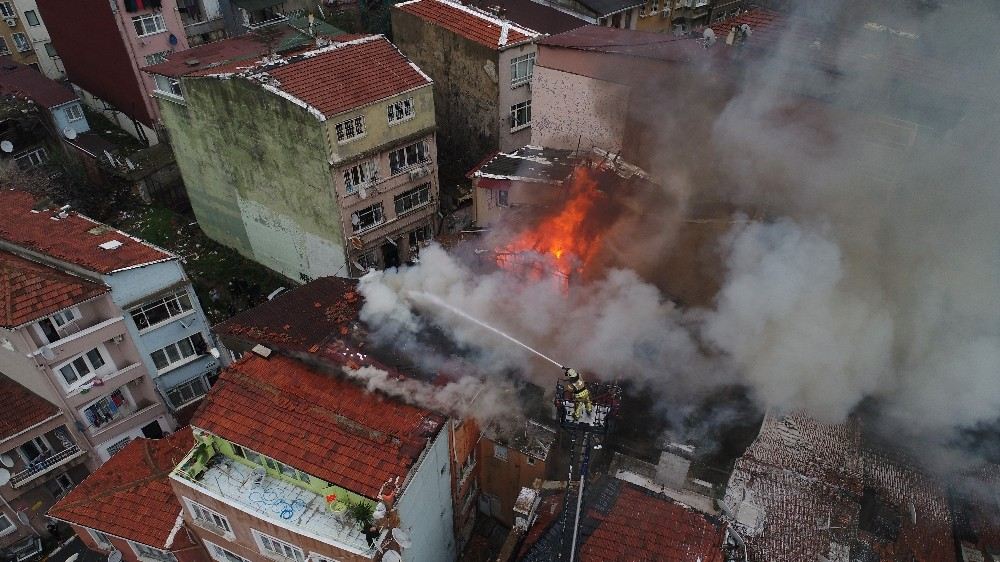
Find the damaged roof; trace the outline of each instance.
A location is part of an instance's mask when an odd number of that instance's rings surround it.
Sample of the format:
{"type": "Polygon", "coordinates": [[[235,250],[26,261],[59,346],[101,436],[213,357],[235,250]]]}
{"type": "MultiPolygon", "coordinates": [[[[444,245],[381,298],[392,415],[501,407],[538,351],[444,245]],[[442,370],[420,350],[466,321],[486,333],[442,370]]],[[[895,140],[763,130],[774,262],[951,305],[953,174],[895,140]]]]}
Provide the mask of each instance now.
{"type": "Polygon", "coordinates": [[[0,251],[0,328],[14,328],[29,323],[106,293],[111,290],[106,286],[21,257],[4,251],[0,251]]]}
{"type": "Polygon", "coordinates": [[[375,497],[383,483],[397,477],[404,479],[428,443],[439,431],[446,419],[441,415],[367,390],[336,373],[324,373],[297,360],[275,354],[268,359],[249,353],[245,358],[225,369],[193,417],[192,425],[273,458],[323,480],[371,498],[375,497]]]}
{"type": "MultiPolygon", "coordinates": [[[[602,562],[612,560],[647,561],[659,560],[682,561],[722,562],[726,525],[720,518],[705,514],[667,497],[631,483],[613,478],[609,478],[593,487],[586,497],[583,515],[580,521],[580,561],[585,562],[602,562]]],[[[550,524],[548,530],[540,534],[536,528],[529,530],[525,543],[529,546],[523,562],[548,562],[558,556],[562,531],[557,514],[560,507],[549,502],[549,508],[542,512],[536,525],[550,524]]]]}
{"type": "Polygon", "coordinates": [[[515,432],[505,426],[502,434],[495,423],[483,428],[483,433],[492,440],[497,441],[526,455],[542,461],[545,461],[558,435],[555,430],[532,420],[526,420],[523,425],[518,427],[515,432]]]}
{"type": "Polygon", "coordinates": [[[190,426],[185,427],[162,439],[135,438],[48,510],[48,516],[160,549],[177,550],[194,546],[186,532],[181,532],[181,505],[169,482],[169,474],[195,444],[190,426]]]}
{"type": "Polygon", "coordinates": [[[540,34],[534,30],[523,27],[487,11],[447,0],[411,0],[394,5],[394,9],[408,13],[486,47],[497,50],[516,45],[529,42],[540,34]]]}
{"type": "Polygon", "coordinates": [[[110,274],[123,270],[178,259],[175,255],[144,241],[73,211],[62,212],[47,203],[39,205],[34,196],[26,192],[13,190],[0,190],[0,239],[29,250],[102,274],[110,274]]]}
{"type": "Polygon", "coordinates": [[[947,562],[955,560],[951,518],[944,488],[930,477],[916,470],[907,462],[873,450],[863,445],[858,423],[824,424],[800,415],[777,417],[769,414],[765,418],[758,438],[737,462],[729,482],[725,500],[727,508],[746,540],[750,562],[797,562],[802,560],[837,559],[844,553],[850,553],[851,559],[872,562],[906,559],[916,562],[947,562]]]}
{"type": "Polygon", "coordinates": [[[561,11],[547,5],[531,0],[472,0],[471,4],[482,10],[494,13],[498,10],[508,19],[526,28],[548,35],[560,33],[589,24],[587,21],[567,12],[561,11]]]}
{"type": "Polygon", "coordinates": [[[70,102],[79,101],[77,95],[68,87],[50,79],[37,70],[28,66],[14,62],[10,56],[0,57],[0,95],[15,95],[26,98],[43,107],[50,109],[70,102]]]}
{"type": "Polygon", "coordinates": [[[528,145],[507,153],[499,153],[481,163],[469,173],[469,177],[547,183],[560,183],[569,176],[580,159],[580,155],[573,150],[548,148],[528,145]]]}
{"type": "Polygon", "coordinates": [[[0,440],[5,440],[42,422],[60,413],[59,408],[15,381],[0,373],[0,410],[4,415],[0,417],[0,440]]]}

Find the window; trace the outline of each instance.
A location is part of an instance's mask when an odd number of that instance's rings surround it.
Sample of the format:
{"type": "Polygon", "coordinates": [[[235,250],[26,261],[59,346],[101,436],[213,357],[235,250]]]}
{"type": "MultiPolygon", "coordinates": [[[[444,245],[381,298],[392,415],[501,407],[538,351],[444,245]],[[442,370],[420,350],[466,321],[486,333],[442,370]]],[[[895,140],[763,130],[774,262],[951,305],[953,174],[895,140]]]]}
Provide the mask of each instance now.
{"type": "Polygon", "coordinates": [[[91,529],[87,529],[88,532],[100,548],[105,549],[110,549],[114,547],[109,536],[102,532],[91,529]]]}
{"type": "Polygon", "coordinates": [[[83,414],[86,420],[94,427],[98,427],[124,417],[129,407],[129,403],[120,387],[110,394],[102,398],[83,410],[83,414]]]}
{"type": "Polygon", "coordinates": [[[427,224],[414,230],[409,233],[409,244],[411,248],[416,246],[421,243],[431,240],[433,236],[431,225],[427,224]]]}
{"type": "Polygon", "coordinates": [[[16,531],[16,528],[8,516],[4,513],[0,513],[0,536],[5,536],[12,533],[16,531]]]}
{"type": "Polygon", "coordinates": [[[320,555],[312,551],[309,555],[309,559],[313,562],[339,562],[339,560],[333,559],[326,556],[320,555]]]}
{"type": "Polygon", "coordinates": [[[511,60],[511,86],[514,87],[530,82],[533,73],[533,69],[536,57],[535,53],[528,53],[528,54],[516,57],[511,60]]]}
{"type": "Polygon", "coordinates": [[[501,461],[506,462],[508,459],[508,451],[507,447],[500,445],[494,443],[494,449],[493,453],[495,458],[501,461]]]}
{"type": "Polygon", "coordinates": [[[227,518],[220,514],[187,498],[183,498],[195,522],[204,528],[222,534],[232,536],[232,530],[227,518]]]}
{"type": "Polygon", "coordinates": [[[84,118],[84,115],[81,106],[78,104],[74,104],[66,107],[66,114],[70,122],[71,121],[78,121],[84,118]]]}
{"type": "Polygon", "coordinates": [[[130,308],[129,312],[137,327],[141,331],[193,310],[193,306],[188,292],[183,289],[165,297],[130,308]]]}
{"type": "Polygon", "coordinates": [[[371,251],[364,252],[358,255],[357,260],[357,264],[362,273],[372,269],[377,269],[379,265],[378,259],[375,250],[369,250],[371,251]]]}
{"type": "MultiPolygon", "coordinates": [[[[77,309],[71,308],[52,315],[50,318],[57,328],[60,328],[71,322],[80,318],[80,315],[77,309]]],[[[79,106],[73,106],[79,108],[79,106]]]]}
{"type": "Polygon", "coordinates": [[[412,118],[414,115],[413,98],[409,98],[404,100],[394,102],[387,105],[387,115],[389,126],[412,118]]]}
{"type": "Polygon", "coordinates": [[[337,124],[335,127],[338,143],[342,143],[364,135],[365,131],[364,116],[359,116],[337,124]]]}
{"type": "Polygon", "coordinates": [[[509,190],[497,190],[497,207],[509,207],[509,190]]]}
{"type": "Polygon", "coordinates": [[[0,37],[0,55],[5,55],[10,54],[10,52],[5,40],[3,37],[0,37]]]}
{"type": "Polygon", "coordinates": [[[16,18],[17,15],[15,11],[10,2],[4,1],[0,3],[0,17],[7,18],[16,18]]]}
{"type": "Polygon", "coordinates": [[[73,479],[66,473],[64,473],[46,483],[46,487],[51,494],[56,498],[60,498],[73,488],[74,484],[73,479]]]}
{"type": "Polygon", "coordinates": [[[40,461],[43,457],[51,452],[51,448],[44,436],[37,436],[22,445],[17,449],[25,464],[31,464],[36,461],[40,461]]]}
{"type": "Polygon", "coordinates": [[[311,478],[306,474],[292,467],[271,458],[260,454],[231,442],[234,454],[260,466],[265,466],[273,471],[281,474],[293,479],[297,479],[308,484],[311,478]]]}
{"type": "Polygon", "coordinates": [[[110,446],[106,449],[108,453],[109,457],[115,454],[120,451],[130,442],[131,438],[127,437],[116,442],[110,446]]]}
{"type": "Polygon", "coordinates": [[[146,65],[149,66],[162,63],[166,61],[170,51],[163,51],[144,56],[146,65]]]}
{"type": "Polygon", "coordinates": [[[418,142],[411,145],[391,151],[389,155],[391,174],[395,175],[411,167],[421,164],[429,159],[424,142],[418,142]]]}
{"type": "Polygon", "coordinates": [[[24,12],[25,19],[28,23],[28,25],[33,27],[40,25],[39,18],[34,10],[28,10],[24,12]]]}
{"type": "Polygon", "coordinates": [[[377,169],[375,163],[371,161],[367,161],[356,165],[344,171],[344,180],[347,193],[352,195],[360,186],[364,186],[377,181],[377,169]]]}
{"type": "Polygon", "coordinates": [[[51,43],[45,43],[44,46],[45,51],[49,57],[58,57],[57,53],[51,43]]]}
{"type": "Polygon", "coordinates": [[[155,90],[160,93],[175,97],[183,98],[183,96],[181,87],[178,79],[168,77],[160,75],[154,75],[155,86],[155,90]]]}
{"type": "Polygon", "coordinates": [[[358,233],[369,229],[384,222],[382,203],[377,203],[352,214],[351,219],[353,232],[358,233]]]}
{"type": "Polygon", "coordinates": [[[199,398],[207,393],[207,386],[200,377],[174,387],[167,391],[167,397],[171,404],[175,408],[179,408],[199,398]]]}
{"type": "Polygon", "coordinates": [[[136,32],[139,37],[150,35],[166,31],[166,27],[161,14],[147,14],[133,17],[132,21],[136,32]]]}
{"type": "Polygon", "coordinates": [[[41,165],[48,160],[47,151],[42,147],[29,151],[15,157],[15,160],[20,170],[25,171],[41,165]]]}
{"type": "Polygon", "coordinates": [[[142,559],[169,562],[174,562],[176,559],[173,553],[155,548],[139,543],[128,541],[130,546],[137,555],[142,559]]]}
{"type": "Polygon", "coordinates": [[[106,363],[99,348],[95,348],[75,358],[66,364],[57,369],[67,385],[72,386],[84,382],[95,375],[97,370],[104,366],[106,363]]]}
{"type": "Polygon", "coordinates": [[[26,52],[32,50],[31,44],[29,38],[23,33],[13,33],[12,36],[16,49],[20,52],[26,52]]]}
{"type": "Polygon", "coordinates": [[[426,183],[405,192],[394,197],[394,203],[396,215],[399,216],[422,206],[429,202],[429,192],[430,184],[426,183]]]}
{"type": "Polygon", "coordinates": [[[302,549],[285,542],[269,536],[258,531],[252,530],[261,552],[266,555],[268,554],[297,562],[304,562],[305,558],[302,549]]]}
{"type": "Polygon", "coordinates": [[[199,332],[151,353],[151,357],[158,371],[162,372],[166,369],[184,362],[192,357],[205,353],[207,347],[203,335],[199,332]]]}
{"type": "Polygon", "coordinates": [[[250,562],[249,560],[231,552],[207,540],[202,542],[204,542],[211,557],[218,562],[250,562]]]}
{"type": "Polygon", "coordinates": [[[511,106],[510,116],[511,126],[511,132],[514,132],[530,126],[531,120],[531,99],[511,106]]]}

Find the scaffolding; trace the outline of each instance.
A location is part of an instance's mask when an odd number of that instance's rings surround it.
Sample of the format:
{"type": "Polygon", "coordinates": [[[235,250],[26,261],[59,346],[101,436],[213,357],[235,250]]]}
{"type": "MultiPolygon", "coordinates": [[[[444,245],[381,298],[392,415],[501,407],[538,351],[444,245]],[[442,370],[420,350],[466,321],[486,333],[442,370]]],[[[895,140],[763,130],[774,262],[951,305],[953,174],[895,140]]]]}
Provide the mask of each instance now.
{"type": "Polygon", "coordinates": [[[602,449],[621,401],[621,389],[617,384],[596,382],[587,384],[593,406],[592,412],[581,414],[579,419],[574,418],[575,400],[566,397],[571,394],[565,381],[561,380],[556,384],[555,405],[560,427],[569,444],[569,461],[566,492],[559,522],[561,530],[558,561],[563,562],[573,562],[579,558],[579,543],[581,538],[578,533],[588,472],[594,451],[602,449]]]}

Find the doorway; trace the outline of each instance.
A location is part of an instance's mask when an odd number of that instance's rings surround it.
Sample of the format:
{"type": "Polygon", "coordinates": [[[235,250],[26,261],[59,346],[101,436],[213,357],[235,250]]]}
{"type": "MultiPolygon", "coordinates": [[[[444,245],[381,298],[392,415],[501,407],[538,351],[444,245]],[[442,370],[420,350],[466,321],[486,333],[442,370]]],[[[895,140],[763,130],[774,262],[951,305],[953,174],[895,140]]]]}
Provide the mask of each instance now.
{"type": "Polygon", "coordinates": [[[386,269],[397,267],[400,265],[400,261],[398,248],[398,244],[387,241],[381,248],[384,267],[386,269]]]}
{"type": "Polygon", "coordinates": [[[159,422],[154,420],[154,421],[147,425],[142,427],[141,431],[144,437],[154,439],[158,439],[162,438],[164,434],[159,422]]]}

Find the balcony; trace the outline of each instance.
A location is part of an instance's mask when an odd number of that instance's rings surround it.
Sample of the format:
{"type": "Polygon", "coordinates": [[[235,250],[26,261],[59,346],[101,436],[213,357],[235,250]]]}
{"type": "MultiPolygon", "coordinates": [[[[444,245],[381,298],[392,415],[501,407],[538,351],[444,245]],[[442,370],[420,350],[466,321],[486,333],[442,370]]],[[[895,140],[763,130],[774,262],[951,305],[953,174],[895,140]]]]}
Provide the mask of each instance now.
{"type": "MultiPolygon", "coordinates": [[[[371,559],[375,557],[378,549],[370,547],[358,524],[345,515],[329,510],[325,498],[288,482],[274,477],[217,453],[206,461],[201,457],[205,450],[197,446],[173,473],[192,487],[224,501],[235,508],[276,525],[327,543],[339,549],[371,559]],[[205,467],[198,468],[205,461],[205,467]]],[[[205,522],[195,521],[197,525],[219,534],[226,532],[205,522]]],[[[376,546],[380,545],[387,534],[387,529],[378,539],[376,546]]]]}
{"type": "Polygon", "coordinates": [[[51,471],[56,468],[63,466],[84,455],[87,451],[81,450],[76,444],[72,444],[58,452],[45,455],[34,461],[25,469],[12,475],[11,482],[14,488],[18,488],[31,481],[51,471]]]}
{"type": "MultiPolygon", "coordinates": [[[[50,364],[58,363],[94,348],[96,344],[124,336],[126,329],[123,317],[121,316],[105,320],[85,328],[79,329],[71,333],[69,331],[60,333],[63,337],[39,348],[32,355],[39,356],[50,364]]],[[[77,328],[75,322],[72,327],[77,328]]]]}
{"type": "Polygon", "coordinates": [[[103,422],[99,425],[91,424],[86,427],[87,433],[95,437],[110,431],[121,426],[124,422],[137,415],[141,414],[159,406],[159,403],[146,399],[142,399],[137,401],[134,405],[127,403],[125,405],[116,407],[116,411],[113,418],[103,422]]]}

